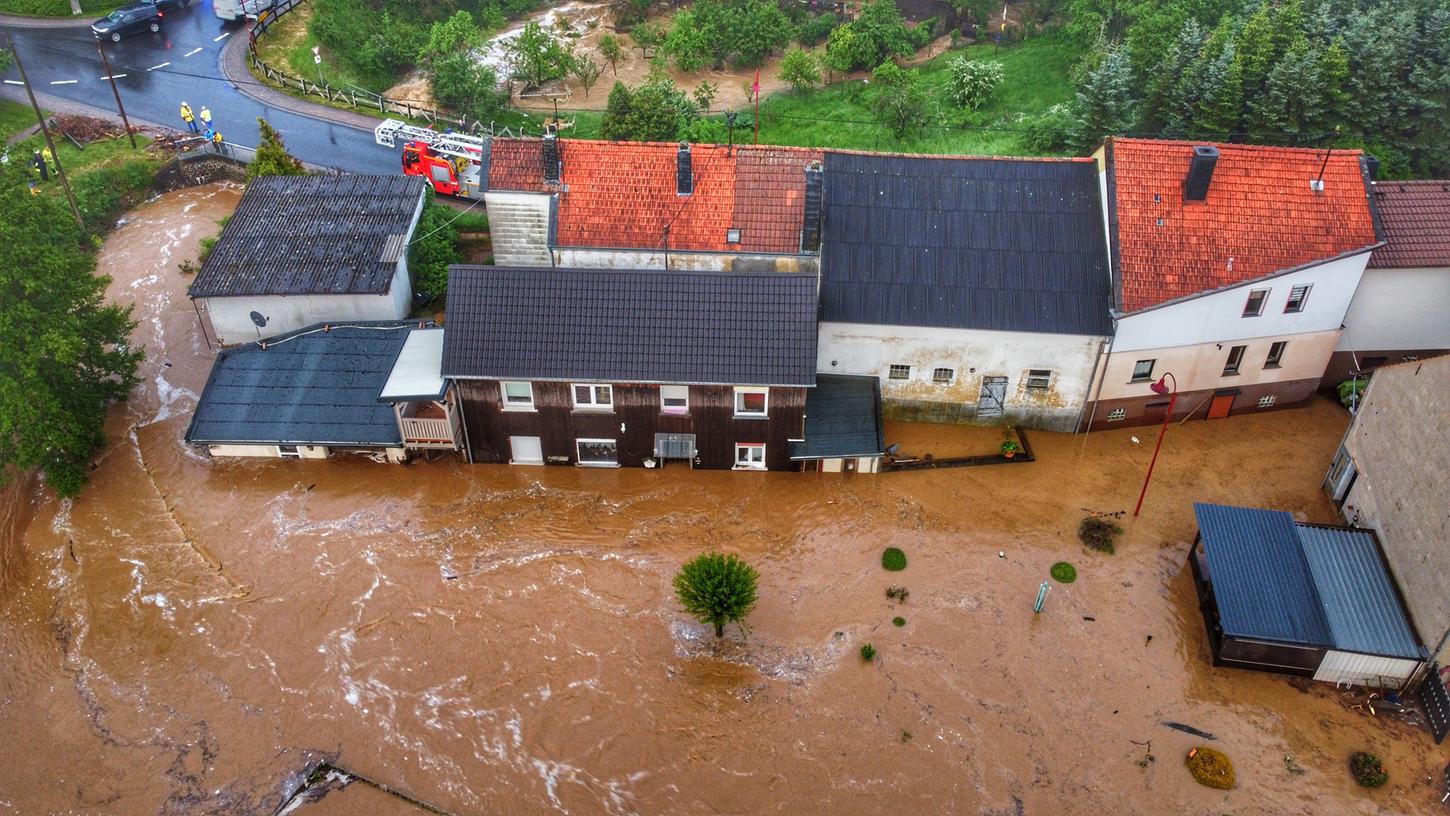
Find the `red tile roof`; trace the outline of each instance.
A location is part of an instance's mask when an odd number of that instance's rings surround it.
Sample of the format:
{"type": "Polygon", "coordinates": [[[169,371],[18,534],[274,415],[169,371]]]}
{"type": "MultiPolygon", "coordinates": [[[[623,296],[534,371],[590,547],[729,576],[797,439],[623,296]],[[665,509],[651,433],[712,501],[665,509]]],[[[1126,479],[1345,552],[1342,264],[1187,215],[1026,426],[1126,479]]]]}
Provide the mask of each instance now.
{"type": "Polygon", "coordinates": [[[656,248],[664,245],[664,226],[670,226],[669,247],[676,250],[737,251],[792,254],[798,252],[804,208],[805,167],[824,156],[821,150],[779,147],[693,145],[691,162],[695,183],[694,193],[680,197],[676,189],[677,144],[574,140],[560,140],[563,184],[552,187],[543,182],[540,139],[493,139],[489,173],[489,189],[546,192],[557,188],[561,192],[556,229],[558,246],[656,248]],[[728,228],[741,229],[741,243],[729,244],[726,240],[728,228]]]}
{"type": "Polygon", "coordinates": [[[1183,181],[1196,143],[1158,140],[1110,139],[1108,153],[1115,191],[1116,230],[1114,252],[1121,281],[1120,310],[1130,312],[1372,246],[1377,239],[1358,150],[1333,151],[1325,165],[1325,150],[1227,144],[1215,144],[1219,154],[1205,202],[1183,200],[1183,181]],[[1310,181],[1318,177],[1323,165],[1323,193],[1310,190],[1310,181]]]}
{"type": "Polygon", "coordinates": [[[1387,245],[1374,251],[1368,266],[1376,268],[1405,268],[1450,267],[1450,180],[1426,180],[1422,181],[1388,181],[1375,183],[1374,193],[1387,245]]]}

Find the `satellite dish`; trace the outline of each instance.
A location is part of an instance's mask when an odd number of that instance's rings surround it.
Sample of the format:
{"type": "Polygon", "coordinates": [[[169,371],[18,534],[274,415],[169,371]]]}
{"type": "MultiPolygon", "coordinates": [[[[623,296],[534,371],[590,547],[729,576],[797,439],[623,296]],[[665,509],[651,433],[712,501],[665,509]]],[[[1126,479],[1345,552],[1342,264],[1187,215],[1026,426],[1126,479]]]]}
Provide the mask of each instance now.
{"type": "Polygon", "coordinates": [[[268,322],[268,318],[256,311],[251,311],[249,315],[252,322],[259,328],[266,327],[268,322]]]}

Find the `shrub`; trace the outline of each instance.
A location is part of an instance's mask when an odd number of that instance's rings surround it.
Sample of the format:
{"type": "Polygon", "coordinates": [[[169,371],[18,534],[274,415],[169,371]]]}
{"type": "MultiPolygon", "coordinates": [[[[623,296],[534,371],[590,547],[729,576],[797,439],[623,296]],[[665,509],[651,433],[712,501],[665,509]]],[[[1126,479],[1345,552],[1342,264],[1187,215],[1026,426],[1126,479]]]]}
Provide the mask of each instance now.
{"type": "Polygon", "coordinates": [[[797,41],[803,45],[813,46],[825,41],[838,24],[836,16],[830,12],[825,12],[818,15],[808,16],[801,22],[797,30],[797,41]]]}
{"type": "Polygon", "coordinates": [[[1075,568],[1070,562],[1056,562],[1050,569],[1050,573],[1051,577],[1060,583],[1067,584],[1074,582],[1077,576],[1075,568]]]}
{"type": "Polygon", "coordinates": [[[780,76],[796,90],[801,91],[820,85],[822,78],[819,61],[814,55],[799,48],[791,48],[785,55],[780,64],[780,76]]]}
{"type": "Polygon", "coordinates": [[[416,295],[420,302],[436,300],[446,294],[448,275],[448,264],[459,263],[462,259],[458,244],[457,213],[450,208],[429,198],[420,217],[413,240],[409,248],[409,267],[414,277],[416,295]]]}
{"type": "MultiPolygon", "coordinates": [[[[883,568],[889,571],[900,571],[905,569],[907,564],[907,559],[904,553],[901,549],[894,547],[887,547],[882,554],[882,564],[883,568]]],[[[903,589],[902,597],[904,601],[905,594],[903,589]]]]}
{"type": "Polygon", "coordinates": [[[1375,755],[1365,752],[1357,752],[1350,757],[1350,769],[1359,785],[1366,787],[1376,787],[1384,785],[1388,780],[1388,774],[1384,771],[1381,760],[1375,755]]]}
{"type": "Polygon", "coordinates": [[[1185,761],[1195,780],[1208,787],[1226,790],[1234,787],[1235,777],[1233,765],[1226,755],[1214,749],[1206,747],[1196,747],[1189,752],[1185,761]]]}
{"type": "Polygon", "coordinates": [[[1067,149],[1075,140],[1075,118],[1069,106],[1061,102],[1050,107],[1043,113],[1027,119],[1023,139],[1025,145],[1035,152],[1045,154],[1057,153],[1067,149]]]}
{"type": "Polygon", "coordinates": [[[948,88],[949,95],[958,106],[975,110],[989,100],[1004,78],[1002,62],[973,60],[964,54],[954,59],[950,66],[948,88]]]}
{"type": "Polygon", "coordinates": [[[1085,517],[1079,525],[1078,534],[1083,543],[1090,548],[1110,554],[1114,553],[1116,540],[1122,531],[1122,527],[1107,518],[1095,517],[1085,517]]]}
{"type": "Polygon", "coordinates": [[[876,655],[876,651],[870,643],[866,643],[861,646],[860,653],[863,660],[868,661],[873,661],[876,655]]]}
{"type": "Polygon", "coordinates": [[[894,626],[899,627],[904,627],[906,623],[906,618],[898,616],[893,618],[892,622],[894,626]]]}
{"type": "Polygon", "coordinates": [[[155,178],[156,164],[144,159],[129,159],[119,164],[105,166],[77,175],[72,181],[72,187],[88,231],[101,234],[111,228],[117,216],[140,203],[149,195],[155,178]]]}

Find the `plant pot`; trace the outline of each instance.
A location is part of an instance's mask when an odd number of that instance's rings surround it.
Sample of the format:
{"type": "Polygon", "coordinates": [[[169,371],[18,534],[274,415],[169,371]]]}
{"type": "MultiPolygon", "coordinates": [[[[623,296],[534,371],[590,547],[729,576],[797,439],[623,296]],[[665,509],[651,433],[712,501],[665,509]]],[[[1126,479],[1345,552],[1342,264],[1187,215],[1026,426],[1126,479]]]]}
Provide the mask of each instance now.
{"type": "Polygon", "coordinates": [[[1016,451],[1004,451],[1002,454],[1005,458],[1010,459],[1014,458],[1016,451]]]}

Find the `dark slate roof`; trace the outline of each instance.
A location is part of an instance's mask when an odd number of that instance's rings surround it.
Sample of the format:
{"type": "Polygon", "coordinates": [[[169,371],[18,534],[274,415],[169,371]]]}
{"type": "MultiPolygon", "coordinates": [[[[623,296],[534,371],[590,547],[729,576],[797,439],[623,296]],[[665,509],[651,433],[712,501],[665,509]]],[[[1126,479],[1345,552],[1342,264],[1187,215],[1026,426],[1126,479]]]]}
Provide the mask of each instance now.
{"type": "Polygon", "coordinates": [[[1291,515],[1286,512],[1195,503],[1194,508],[1206,553],[1223,633],[1235,636],[1327,647],[1332,645],[1331,633],[1291,515]]]}
{"type": "Polygon", "coordinates": [[[1230,635],[1332,648],[1343,651],[1416,659],[1424,656],[1372,534],[1367,530],[1296,523],[1288,512],[1197,503],[1194,507],[1203,539],[1223,631],[1230,635]]]}
{"type": "Polygon", "coordinates": [[[1423,659],[1419,640],[1411,629],[1396,590],[1382,559],[1376,539],[1370,531],[1302,524],[1296,526],[1310,570],[1318,589],[1335,646],[1343,650],[1414,659],[1423,659]]]}
{"type": "Polygon", "coordinates": [[[797,386],[814,385],[816,357],[816,276],[809,274],[740,274],[650,270],[568,269],[456,266],[450,268],[443,362],[444,376],[469,378],[797,386]]]}
{"type": "Polygon", "coordinates": [[[193,444],[292,444],[390,446],[402,444],[391,404],[378,404],[377,398],[415,322],[363,322],[321,330],[321,324],[220,352],[185,439],[193,444]]]}
{"type": "Polygon", "coordinates": [[[253,180],[188,292],[193,297],[318,294],[382,294],[389,290],[400,253],[406,252],[410,225],[426,185],[422,178],[402,175],[272,176],[253,180]]]}
{"type": "Polygon", "coordinates": [[[811,459],[881,455],[883,450],[883,431],[879,380],[875,377],[818,374],[815,388],[807,393],[804,442],[791,443],[790,453],[791,459],[811,459]]]}
{"type": "Polygon", "coordinates": [[[825,221],[822,254],[822,320],[870,324],[1098,335],[1110,333],[1111,291],[1096,165],[1091,160],[1057,160],[911,157],[828,152],[825,161],[825,221]]]}

